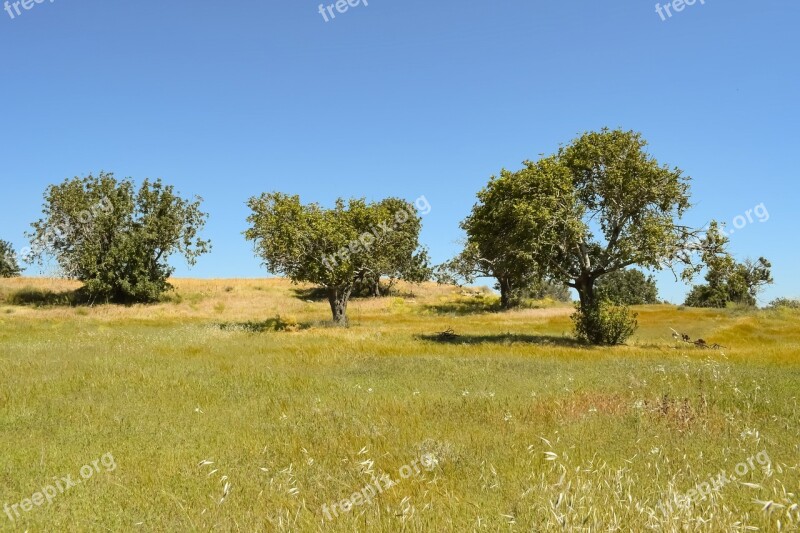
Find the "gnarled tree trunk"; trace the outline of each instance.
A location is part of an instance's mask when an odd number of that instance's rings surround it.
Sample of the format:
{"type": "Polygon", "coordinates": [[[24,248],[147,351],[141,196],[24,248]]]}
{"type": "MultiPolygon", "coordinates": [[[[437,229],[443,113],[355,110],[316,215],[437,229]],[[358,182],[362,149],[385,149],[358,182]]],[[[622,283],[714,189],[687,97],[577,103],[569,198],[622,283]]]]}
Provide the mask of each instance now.
{"type": "Polygon", "coordinates": [[[343,326],[347,326],[348,322],[346,314],[347,306],[352,289],[352,287],[347,287],[343,288],[328,288],[328,298],[332,313],[333,322],[337,325],[343,326]]]}

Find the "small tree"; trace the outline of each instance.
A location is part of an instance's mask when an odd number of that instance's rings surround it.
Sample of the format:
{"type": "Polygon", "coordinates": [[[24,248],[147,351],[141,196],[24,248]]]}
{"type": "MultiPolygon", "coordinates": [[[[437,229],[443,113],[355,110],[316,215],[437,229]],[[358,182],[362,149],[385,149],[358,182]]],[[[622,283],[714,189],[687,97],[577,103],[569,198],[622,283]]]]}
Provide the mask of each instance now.
{"type": "Polygon", "coordinates": [[[474,283],[477,279],[483,277],[496,279],[495,288],[500,294],[500,308],[507,310],[519,305],[523,297],[540,283],[529,270],[532,266],[526,267],[523,261],[514,261],[512,252],[502,253],[499,247],[492,249],[488,246],[481,252],[481,245],[474,240],[467,244],[462,252],[454,258],[436,267],[434,275],[438,283],[457,285],[474,283]]]}
{"type": "Polygon", "coordinates": [[[376,204],[368,204],[364,199],[337,200],[333,209],[326,209],[315,203],[303,205],[299,197],[274,192],[251,198],[247,203],[253,213],[248,217],[249,228],[245,233],[246,238],[254,242],[256,254],[264,260],[265,265],[270,272],[285,275],[294,282],[306,282],[318,285],[326,289],[334,323],[341,325],[347,325],[346,309],[355,285],[359,280],[379,278],[381,274],[414,281],[419,271],[427,269],[427,265],[420,265],[427,257],[419,248],[418,238],[421,222],[412,205],[402,200],[390,198],[376,204]]]}
{"type": "Polygon", "coordinates": [[[762,257],[756,261],[746,260],[742,263],[737,263],[727,250],[729,240],[720,230],[717,222],[712,222],[700,245],[701,255],[701,263],[693,270],[696,272],[706,267],[705,284],[695,286],[688,294],[685,305],[692,307],[724,308],[730,303],[749,306],[756,306],[757,296],[764,286],[773,282],[770,262],[762,257]]]}
{"type": "MultiPolygon", "coordinates": [[[[518,179],[526,170],[515,173],[502,168],[499,177],[492,175],[489,185],[477,193],[478,202],[474,205],[470,214],[460,225],[467,235],[463,251],[453,259],[439,266],[437,277],[441,283],[473,283],[478,277],[490,277],[496,279],[496,289],[500,292],[502,309],[509,309],[519,304],[522,294],[543,282],[542,272],[534,258],[524,246],[534,228],[527,217],[529,207],[522,198],[526,197],[529,191],[525,179],[518,179]]],[[[546,184],[547,192],[557,196],[567,190],[554,181],[546,184]]]]}
{"type": "Polygon", "coordinates": [[[606,274],[598,279],[597,284],[598,295],[606,298],[614,304],[626,306],[654,304],[658,303],[658,290],[653,276],[646,276],[641,271],[634,269],[625,269],[606,274]]]}
{"type": "Polygon", "coordinates": [[[197,237],[208,216],[200,210],[200,198],[190,201],[182,198],[160,180],[144,182],[137,191],[131,179],[118,180],[110,173],[101,173],[97,176],[69,179],[60,184],[48,187],[44,195],[43,218],[32,224],[33,230],[27,234],[34,246],[28,261],[42,261],[45,256],[54,256],[64,276],[84,282],[83,289],[92,300],[101,299],[114,302],[152,302],[171,287],[167,280],[174,270],[168,263],[169,256],[180,252],[192,266],[198,257],[209,250],[209,242],[197,237]]]}
{"type": "Polygon", "coordinates": [[[16,253],[13,248],[12,244],[4,240],[0,240],[0,277],[3,278],[17,277],[21,275],[21,270],[18,263],[16,253]]]}

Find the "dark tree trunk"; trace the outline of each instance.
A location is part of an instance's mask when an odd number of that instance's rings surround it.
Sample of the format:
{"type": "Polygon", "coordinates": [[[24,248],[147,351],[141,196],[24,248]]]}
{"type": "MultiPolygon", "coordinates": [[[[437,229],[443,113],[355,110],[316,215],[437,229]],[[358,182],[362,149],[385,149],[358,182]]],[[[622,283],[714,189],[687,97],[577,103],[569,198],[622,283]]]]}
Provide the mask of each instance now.
{"type": "Polygon", "coordinates": [[[603,335],[602,328],[598,320],[598,316],[596,312],[597,301],[595,297],[594,286],[594,279],[588,276],[582,276],[575,281],[576,289],[579,295],[580,301],[579,328],[583,337],[591,344],[601,344],[603,335]]]}
{"type": "Polygon", "coordinates": [[[346,326],[348,323],[346,314],[347,306],[352,288],[348,287],[349,288],[328,288],[328,297],[332,313],[333,322],[337,325],[346,326]]]}
{"type": "Polygon", "coordinates": [[[594,285],[595,280],[587,275],[576,280],[576,289],[578,293],[582,310],[587,311],[596,305],[594,285]]]}
{"type": "Polygon", "coordinates": [[[505,277],[500,277],[502,278],[498,278],[498,282],[501,295],[501,308],[506,310],[512,308],[512,290],[511,285],[509,279],[505,277]]]}

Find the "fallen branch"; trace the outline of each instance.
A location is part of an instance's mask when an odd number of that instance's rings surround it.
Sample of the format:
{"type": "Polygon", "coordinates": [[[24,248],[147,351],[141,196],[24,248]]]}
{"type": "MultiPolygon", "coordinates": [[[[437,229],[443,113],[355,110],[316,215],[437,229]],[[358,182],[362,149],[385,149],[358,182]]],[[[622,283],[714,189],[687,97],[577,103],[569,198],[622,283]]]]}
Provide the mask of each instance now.
{"type": "Polygon", "coordinates": [[[684,333],[680,333],[674,329],[670,328],[672,332],[672,337],[676,340],[687,344],[691,344],[698,348],[703,349],[728,349],[724,346],[716,343],[710,345],[703,339],[699,339],[695,341],[692,341],[690,336],[684,333]]]}
{"type": "Polygon", "coordinates": [[[440,340],[450,340],[460,337],[454,331],[452,327],[448,327],[447,329],[437,334],[437,338],[440,340]]]}

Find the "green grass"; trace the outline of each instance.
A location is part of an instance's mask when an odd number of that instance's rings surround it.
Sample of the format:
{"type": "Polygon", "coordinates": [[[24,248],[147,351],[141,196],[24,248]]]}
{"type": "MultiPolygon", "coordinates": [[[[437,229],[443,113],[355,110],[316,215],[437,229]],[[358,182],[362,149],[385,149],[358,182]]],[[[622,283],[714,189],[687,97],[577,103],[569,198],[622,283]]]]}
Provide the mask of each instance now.
{"type": "Polygon", "coordinates": [[[456,290],[432,287],[414,289],[414,297],[354,300],[349,310],[352,328],[327,328],[327,302],[301,298],[289,283],[273,280],[176,281],[177,293],[159,306],[71,307],[40,298],[30,305],[16,305],[18,291],[62,294],[75,287],[48,280],[0,281],[0,505],[18,503],[62,475],[78,478],[81,467],[110,452],[117,464],[12,521],[0,511],[0,529],[131,531],[217,530],[344,531],[580,531],[727,531],[746,526],[767,530],[797,530],[800,483],[800,434],[797,398],[800,387],[800,311],[749,312],[652,306],[638,309],[641,328],[627,346],[589,349],[569,340],[569,310],[551,307],[495,314],[485,295],[471,302],[456,290]],[[766,449],[771,467],[757,465],[709,498],[664,517],[656,506],[723,471],[733,475],[736,465],[766,449]],[[357,492],[385,472],[399,482],[369,503],[327,521],[322,509],[357,492]],[[719,352],[674,343],[669,327],[729,347],[719,352]],[[398,470],[424,456],[436,465],[402,480],[398,470]],[[460,337],[442,343],[435,334],[450,326],[460,337]],[[226,481],[231,491],[220,504],[226,481]]]}

